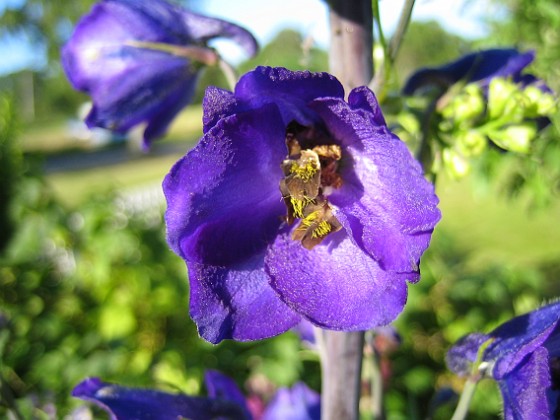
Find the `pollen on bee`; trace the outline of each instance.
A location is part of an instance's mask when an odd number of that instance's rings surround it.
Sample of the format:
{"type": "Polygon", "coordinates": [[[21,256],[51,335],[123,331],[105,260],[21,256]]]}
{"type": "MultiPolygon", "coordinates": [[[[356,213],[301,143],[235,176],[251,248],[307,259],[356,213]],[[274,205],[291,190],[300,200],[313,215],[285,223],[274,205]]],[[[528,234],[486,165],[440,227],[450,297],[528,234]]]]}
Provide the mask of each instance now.
{"type": "Polygon", "coordinates": [[[331,232],[332,228],[331,224],[326,221],[321,221],[313,231],[312,234],[312,238],[321,238],[325,236],[331,232]]]}

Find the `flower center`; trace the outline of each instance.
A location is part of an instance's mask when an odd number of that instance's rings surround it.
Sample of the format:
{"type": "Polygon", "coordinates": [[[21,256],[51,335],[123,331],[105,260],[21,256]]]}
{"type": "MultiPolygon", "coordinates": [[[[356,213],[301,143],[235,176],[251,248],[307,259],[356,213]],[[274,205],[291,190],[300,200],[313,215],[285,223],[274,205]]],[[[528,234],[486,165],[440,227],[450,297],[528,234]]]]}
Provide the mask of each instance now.
{"type": "Polygon", "coordinates": [[[340,146],[333,144],[327,144],[333,140],[311,127],[305,127],[292,122],[288,127],[286,133],[286,143],[288,151],[288,155],[281,165],[285,177],[280,182],[280,189],[287,208],[286,222],[291,225],[296,219],[300,219],[300,223],[291,235],[293,240],[301,241],[302,245],[309,250],[321,242],[330,233],[335,232],[341,229],[341,225],[334,215],[325,193],[330,188],[339,188],[342,184],[342,179],[337,171],[342,154],[340,146]]]}

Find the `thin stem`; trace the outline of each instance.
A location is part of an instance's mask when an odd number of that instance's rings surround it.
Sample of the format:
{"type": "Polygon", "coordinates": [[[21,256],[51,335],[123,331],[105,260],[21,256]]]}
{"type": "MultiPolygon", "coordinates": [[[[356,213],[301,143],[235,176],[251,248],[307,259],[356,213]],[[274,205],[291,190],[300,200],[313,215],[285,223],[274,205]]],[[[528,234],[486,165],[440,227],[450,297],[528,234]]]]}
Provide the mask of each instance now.
{"type": "MultiPolygon", "coordinates": [[[[369,83],[369,87],[375,92],[381,103],[386,93],[387,78],[392,74],[392,69],[405,34],[409,24],[415,0],[406,0],[402,10],[396,30],[388,46],[383,46],[384,50],[384,64],[369,83]]],[[[377,21],[380,37],[383,34],[379,17],[377,21]]],[[[378,0],[374,0],[374,11],[377,4],[378,0]]],[[[379,16],[379,10],[375,13],[379,16]]]]}
{"type": "Polygon", "coordinates": [[[212,66],[217,64],[219,58],[216,52],[209,48],[194,46],[183,46],[163,43],[142,41],[130,41],[125,44],[133,47],[165,52],[176,56],[181,57],[207,65],[212,66]]]}
{"type": "Polygon", "coordinates": [[[219,66],[226,79],[226,80],[231,91],[234,91],[237,80],[237,76],[235,71],[232,66],[221,58],[219,58],[218,63],[219,66]]]}
{"type": "Polygon", "coordinates": [[[403,7],[396,30],[390,42],[389,49],[391,61],[394,62],[398,54],[399,49],[409,24],[411,18],[412,12],[415,2],[415,0],[406,0],[405,4],[403,7]]]}
{"type": "Polygon", "coordinates": [[[373,337],[371,337],[371,353],[370,357],[371,361],[371,386],[372,408],[372,418],[376,420],[384,420],[385,416],[384,404],[383,400],[384,396],[383,379],[381,365],[381,355],[377,353],[373,344],[373,337]]]}
{"type": "Polygon", "coordinates": [[[466,418],[472,397],[473,397],[478,381],[470,377],[466,382],[457,406],[451,420],[462,420],[466,418]]]}

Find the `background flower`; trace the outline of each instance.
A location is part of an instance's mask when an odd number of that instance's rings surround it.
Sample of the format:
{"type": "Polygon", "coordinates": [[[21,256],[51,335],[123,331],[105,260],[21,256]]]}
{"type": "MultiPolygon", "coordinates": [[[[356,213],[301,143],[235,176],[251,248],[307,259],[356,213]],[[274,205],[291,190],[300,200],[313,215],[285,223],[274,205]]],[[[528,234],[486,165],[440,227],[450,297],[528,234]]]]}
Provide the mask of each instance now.
{"type": "Polygon", "coordinates": [[[556,302],[524,315],[516,317],[498,327],[487,335],[478,333],[467,335],[448,351],[447,364],[451,370],[460,375],[468,375],[473,373],[473,365],[478,367],[479,372],[497,381],[504,401],[504,414],[506,419],[545,419],[558,417],[558,383],[560,347],[560,336],[558,328],[560,317],[560,302],[556,302]]]}
{"type": "Polygon", "coordinates": [[[409,77],[402,90],[404,95],[411,95],[417,90],[423,87],[432,85],[441,87],[445,90],[452,85],[460,81],[467,83],[476,82],[483,87],[487,87],[493,78],[511,77],[514,82],[524,85],[536,83],[544,89],[548,89],[541,80],[530,74],[522,74],[523,70],[534,60],[536,54],[532,51],[522,53],[512,47],[503,49],[493,49],[483,50],[468,54],[452,62],[439,67],[419,69],[409,77]]]}
{"type": "Polygon", "coordinates": [[[216,54],[205,47],[207,41],[217,37],[230,38],[243,47],[250,55],[255,55],[257,48],[256,41],[250,33],[236,25],[221,20],[195,14],[161,0],[105,0],[96,4],[88,15],[82,18],[69,41],[62,50],[62,65],[74,88],[89,93],[93,102],[93,107],[85,120],[89,127],[103,127],[119,132],[124,132],[142,122],[148,123],[144,133],[144,147],[148,146],[153,139],[162,135],[173,118],[191,99],[202,66],[216,61],[216,54]]]}
{"type": "MultiPolygon", "coordinates": [[[[88,378],[76,386],[72,392],[73,396],[94,403],[107,412],[114,420],[139,420],[146,419],[175,420],[179,418],[187,418],[191,420],[205,420],[217,418],[236,420],[249,420],[255,418],[248,408],[244,396],[232,379],[216,371],[207,371],[205,377],[206,386],[208,390],[208,397],[195,397],[182,394],[173,394],[149,389],[129,388],[103,382],[97,378],[88,378]]],[[[320,396],[302,383],[297,383],[291,388],[280,388],[269,402],[262,416],[263,420],[320,420],[320,396]]]]}

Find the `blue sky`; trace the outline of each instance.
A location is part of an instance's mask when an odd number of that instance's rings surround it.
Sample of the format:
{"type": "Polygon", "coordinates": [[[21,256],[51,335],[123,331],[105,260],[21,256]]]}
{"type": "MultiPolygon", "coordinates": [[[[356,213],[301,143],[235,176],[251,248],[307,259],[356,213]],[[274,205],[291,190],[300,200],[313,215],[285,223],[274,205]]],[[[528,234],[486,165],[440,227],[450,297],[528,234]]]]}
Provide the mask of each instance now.
{"type": "MultiPolygon", "coordinates": [[[[313,38],[318,45],[324,48],[328,47],[328,15],[326,2],[319,0],[283,0],[279,1],[245,0],[241,1],[221,0],[203,0],[195,3],[196,11],[235,22],[251,30],[262,45],[271,40],[278,31],[284,28],[291,28],[299,30],[305,37],[309,36],[313,38]]],[[[412,19],[424,21],[433,19],[438,21],[444,28],[453,33],[472,39],[485,35],[485,29],[482,17],[491,13],[489,2],[485,0],[417,0],[414,7],[412,19]]],[[[384,31],[389,34],[394,31],[405,0],[380,0],[380,10],[384,31]]],[[[230,53],[233,60],[239,59],[239,53],[230,43],[224,42],[215,44],[227,59],[230,53]]]]}
{"type": "MultiPolygon", "coordinates": [[[[328,44],[328,16],[325,2],[320,0],[288,0],[274,1],[252,0],[203,0],[194,2],[195,11],[236,22],[250,30],[262,45],[270,41],[279,30],[287,27],[299,30],[306,36],[312,37],[319,46],[326,48],[328,44]]],[[[413,14],[413,19],[418,20],[436,19],[449,31],[471,39],[485,34],[481,17],[492,13],[486,0],[417,0],[413,14]]],[[[44,61],[44,52],[36,46],[30,45],[23,39],[17,37],[0,44],[0,74],[8,73],[28,66],[39,67],[44,61]]],[[[381,0],[380,5],[384,29],[388,34],[394,30],[404,0],[381,0]]],[[[226,58],[237,62],[241,57],[240,52],[230,43],[217,43],[217,47],[226,58]]],[[[25,0],[0,0],[0,14],[4,8],[20,4],[25,0]]]]}

